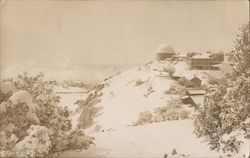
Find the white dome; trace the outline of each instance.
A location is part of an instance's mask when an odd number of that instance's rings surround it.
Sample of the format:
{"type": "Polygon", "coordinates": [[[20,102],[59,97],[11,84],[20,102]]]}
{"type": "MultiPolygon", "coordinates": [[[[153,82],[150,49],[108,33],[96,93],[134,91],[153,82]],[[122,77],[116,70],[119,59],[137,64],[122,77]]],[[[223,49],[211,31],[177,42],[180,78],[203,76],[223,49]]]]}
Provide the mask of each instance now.
{"type": "Polygon", "coordinates": [[[156,53],[164,53],[175,54],[175,51],[172,46],[164,44],[161,44],[157,49],[156,53]]]}

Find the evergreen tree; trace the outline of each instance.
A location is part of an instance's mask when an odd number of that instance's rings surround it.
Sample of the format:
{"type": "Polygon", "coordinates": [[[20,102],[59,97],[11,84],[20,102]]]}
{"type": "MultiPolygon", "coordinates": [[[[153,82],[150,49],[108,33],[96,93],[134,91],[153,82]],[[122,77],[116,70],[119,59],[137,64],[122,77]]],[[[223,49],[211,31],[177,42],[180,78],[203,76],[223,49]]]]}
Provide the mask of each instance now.
{"type": "Polygon", "coordinates": [[[235,41],[235,48],[227,54],[228,60],[232,63],[234,71],[230,74],[229,74],[227,79],[220,82],[220,84],[212,85],[208,85],[208,89],[205,101],[204,107],[198,110],[195,116],[194,127],[195,125],[195,132],[198,137],[205,137],[208,139],[210,147],[214,150],[218,150],[222,149],[224,152],[229,151],[234,152],[238,152],[242,140],[237,139],[239,134],[242,134],[246,136],[249,134],[250,124],[250,105],[249,92],[250,88],[249,86],[250,82],[249,77],[249,57],[250,52],[249,35],[249,23],[240,28],[240,33],[237,37],[235,41]]]}

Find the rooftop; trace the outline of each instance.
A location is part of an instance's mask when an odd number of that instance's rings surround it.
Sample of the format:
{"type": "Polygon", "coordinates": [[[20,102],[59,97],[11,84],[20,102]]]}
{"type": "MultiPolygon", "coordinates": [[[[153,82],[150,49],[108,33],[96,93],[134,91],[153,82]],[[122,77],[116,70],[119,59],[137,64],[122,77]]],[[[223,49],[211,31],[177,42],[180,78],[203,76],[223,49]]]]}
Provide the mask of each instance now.
{"type": "Polygon", "coordinates": [[[207,92],[205,90],[199,89],[188,89],[187,92],[191,95],[203,95],[207,92]]]}
{"type": "Polygon", "coordinates": [[[193,55],[192,59],[210,59],[210,54],[199,54],[194,56],[193,55]]]}
{"type": "Polygon", "coordinates": [[[198,96],[191,96],[191,98],[194,102],[196,105],[204,106],[202,105],[204,105],[205,97],[200,95],[198,96]]]}
{"type": "Polygon", "coordinates": [[[172,46],[164,44],[162,44],[157,48],[156,53],[168,53],[175,54],[175,51],[172,46]]]}

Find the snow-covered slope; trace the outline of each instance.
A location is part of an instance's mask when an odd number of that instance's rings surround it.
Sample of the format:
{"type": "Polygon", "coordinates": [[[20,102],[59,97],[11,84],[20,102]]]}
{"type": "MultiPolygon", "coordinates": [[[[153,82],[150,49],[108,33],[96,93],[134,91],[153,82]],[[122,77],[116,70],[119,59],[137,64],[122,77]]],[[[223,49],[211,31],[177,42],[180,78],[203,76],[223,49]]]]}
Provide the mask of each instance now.
{"type": "Polygon", "coordinates": [[[171,79],[166,71],[170,67],[174,67],[175,71],[175,74],[181,77],[185,77],[189,79],[196,76],[202,79],[203,83],[207,82],[208,78],[208,74],[213,73],[215,71],[203,70],[189,70],[189,68],[185,61],[181,61],[174,65],[172,65],[170,61],[153,61],[143,66],[133,69],[124,71],[121,73],[110,78],[102,83],[106,86],[99,92],[103,94],[100,98],[101,100],[97,106],[103,107],[102,113],[96,120],[97,124],[101,125],[103,129],[119,129],[125,127],[129,125],[136,120],[140,112],[151,110],[157,107],[164,106],[172,99],[180,97],[180,95],[165,94],[165,91],[169,90],[170,87],[178,85],[177,81],[171,79]]]}
{"type": "Polygon", "coordinates": [[[96,146],[89,149],[89,150],[81,152],[68,152],[61,156],[64,157],[84,157],[88,158],[91,157],[102,158],[106,157],[121,158],[163,158],[164,154],[168,154],[168,158],[218,158],[222,156],[221,158],[227,158],[231,157],[236,158],[247,158],[242,155],[247,155],[248,153],[249,144],[245,143],[241,148],[238,154],[233,154],[230,156],[221,152],[220,153],[213,151],[211,151],[206,141],[197,138],[193,133],[193,126],[191,120],[182,120],[180,121],[169,121],[165,122],[157,123],[134,127],[129,127],[119,130],[113,131],[109,131],[102,133],[96,133],[94,134],[96,146]],[[176,155],[172,155],[172,151],[175,149],[177,153],[176,155]]]}
{"type": "MultiPolygon", "coordinates": [[[[104,82],[105,86],[106,85],[102,91],[101,102],[97,105],[103,107],[102,114],[96,120],[97,123],[101,125],[103,129],[119,129],[131,124],[132,122],[136,120],[140,112],[153,109],[153,108],[166,105],[166,102],[172,98],[177,96],[167,96],[164,92],[169,89],[171,85],[175,82],[169,78],[167,73],[162,72],[158,69],[152,67],[152,65],[147,65],[147,66],[125,71],[120,74],[109,79],[104,82]]],[[[160,68],[165,64],[163,64],[157,68],[160,68]]]]}
{"type": "MultiPolygon", "coordinates": [[[[171,153],[175,148],[178,153],[178,156],[185,155],[185,157],[218,157],[224,154],[211,151],[205,141],[197,138],[193,132],[194,128],[191,120],[183,120],[155,123],[139,126],[130,126],[138,119],[139,113],[146,111],[151,111],[156,108],[167,105],[167,102],[181,96],[178,94],[166,94],[165,91],[169,90],[171,86],[177,86],[178,82],[170,78],[168,74],[165,70],[168,69],[169,61],[153,61],[143,66],[133,69],[124,71],[105,80],[97,90],[90,91],[91,94],[97,96],[100,101],[94,106],[102,107],[100,114],[95,120],[95,125],[85,131],[89,134],[95,137],[95,142],[96,146],[86,151],[77,153],[75,152],[69,152],[64,154],[63,157],[137,157],[163,157],[165,153],[172,157],[171,153]],[[95,132],[95,127],[100,126],[101,130],[95,132]]],[[[189,70],[188,65],[183,61],[174,65],[176,72],[185,77],[189,78],[195,75],[205,81],[208,79],[208,74],[216,73],[211,71],[197,70],[189,70]]],[[[241,156],[247,152],[248,143],[246,143],[241,149],[240,153],[232,156],[241,156]]],[[[184,107],[187,108],[192,111],[192,107],[184,107]]],[[[220,71],[215,72],[220,74],[220,71]]]]}

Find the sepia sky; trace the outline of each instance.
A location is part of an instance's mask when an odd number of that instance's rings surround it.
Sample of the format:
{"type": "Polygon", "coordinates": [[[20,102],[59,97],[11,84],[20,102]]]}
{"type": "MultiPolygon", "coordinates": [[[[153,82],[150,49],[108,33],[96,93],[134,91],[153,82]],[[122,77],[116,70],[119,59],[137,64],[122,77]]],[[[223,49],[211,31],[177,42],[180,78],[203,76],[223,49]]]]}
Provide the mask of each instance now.
{"type": "Polygon", "coordinates": [[[235,37],[239,32],[238,28],[244,23],[247,23],[249,12],[247,0],[223,1],[78,1],[56,0],[52,1],[48,0],[8,0],[1,5],[0,28],[0,37],[1,63],[2,67],[9,67],[21,64],[31,63],[46,66],[68,66],[76,64],[90,65],[93,64],[137,64],[149,61],[153,59],[155,55],[155,51],[160,44],[164,43],[172,45],[175,48],[176,52],[183,53],[190,51],[227,51],[232,48],[235,37]]]}

